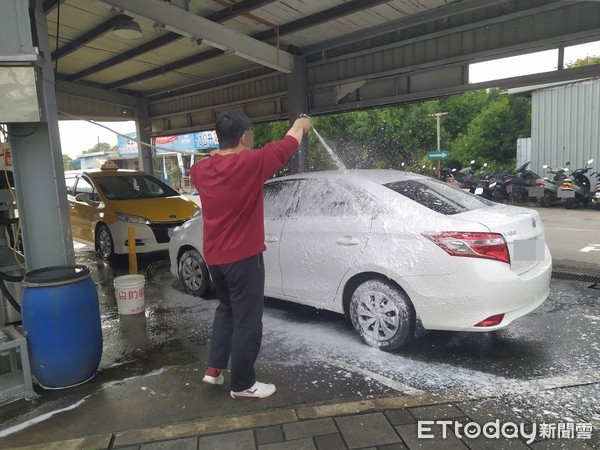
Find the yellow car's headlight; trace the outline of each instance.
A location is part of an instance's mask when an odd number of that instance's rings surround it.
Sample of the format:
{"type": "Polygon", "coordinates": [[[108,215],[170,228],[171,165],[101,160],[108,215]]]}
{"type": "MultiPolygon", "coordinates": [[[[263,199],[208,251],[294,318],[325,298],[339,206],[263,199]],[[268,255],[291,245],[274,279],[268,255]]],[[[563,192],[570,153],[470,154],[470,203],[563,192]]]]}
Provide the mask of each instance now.
{"type": "Polygon", "coordinates": [[[119,220],[127,223],[140,224],[150,225],[151,221],[143,217],[122,213],[115,212],[114,214],[118,219],[119,220]]]}

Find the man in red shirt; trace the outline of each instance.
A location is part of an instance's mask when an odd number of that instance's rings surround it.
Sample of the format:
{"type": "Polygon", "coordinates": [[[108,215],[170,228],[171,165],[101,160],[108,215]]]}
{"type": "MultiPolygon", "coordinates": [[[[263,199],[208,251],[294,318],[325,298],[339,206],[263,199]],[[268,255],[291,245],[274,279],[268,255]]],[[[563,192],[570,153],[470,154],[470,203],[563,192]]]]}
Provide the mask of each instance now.
{"type": "Polygon", "coordinates": [[[231,370],[230,395],[234,398],[266,398],[275,392],[275,385],[256,381],[254,365],[261,346],[265,275],[262,254],[266,249],[264,238],[263,184],[278,170],[284,166],[289,158],[298,148],[303,136],[311,128],[309,117],[302,116],[296,120],[283,139],[269,144],[259,150],[251,151],[254,136],[250,119],[242,112],[228,112],[218,115],[215,126],[220,148],[209,157],[195,163],[190,169],[190,177],[200,196],[202,206],[203,226],[203,255],[208,266],[220,303],[215,312],[212,333],[208,368],[202,381],[214,384],[222,384],[224,380],[222,373],[231,357],[231,370]]]}

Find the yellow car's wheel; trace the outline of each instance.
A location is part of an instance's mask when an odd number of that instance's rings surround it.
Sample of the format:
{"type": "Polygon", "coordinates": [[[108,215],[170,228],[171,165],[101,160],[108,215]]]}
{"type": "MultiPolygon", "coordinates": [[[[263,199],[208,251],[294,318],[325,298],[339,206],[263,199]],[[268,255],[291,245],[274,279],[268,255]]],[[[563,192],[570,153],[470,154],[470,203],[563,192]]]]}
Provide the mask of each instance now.
{"type": "Polygon", "coordinates": [[[113,239],[109,229],[106,225],[103,224],[98,227],[96,234],[96,249],[103,259],[109,261],[113,260],[115,258],[114,247],[113,239]]]}

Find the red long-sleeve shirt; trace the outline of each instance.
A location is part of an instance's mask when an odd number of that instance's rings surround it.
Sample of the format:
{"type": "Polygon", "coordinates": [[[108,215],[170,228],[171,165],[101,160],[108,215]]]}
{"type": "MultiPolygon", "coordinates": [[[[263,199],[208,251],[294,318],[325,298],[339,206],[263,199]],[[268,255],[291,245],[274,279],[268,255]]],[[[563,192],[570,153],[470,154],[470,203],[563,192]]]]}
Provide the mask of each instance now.
{"type": "Polygon", "coordinates": [[[263,184],[278,170],[282,168],[300,144],[293,136],[286,135],[282,140],[271,143],[259,150],[244,150],[238,154],[214,155],[197,162],[190,168],[190,177],[200,196],[202,208],[203,224],[203,254],[207,265],[225,264],[241,260],[265,251],[264,232],[263,184]]]}

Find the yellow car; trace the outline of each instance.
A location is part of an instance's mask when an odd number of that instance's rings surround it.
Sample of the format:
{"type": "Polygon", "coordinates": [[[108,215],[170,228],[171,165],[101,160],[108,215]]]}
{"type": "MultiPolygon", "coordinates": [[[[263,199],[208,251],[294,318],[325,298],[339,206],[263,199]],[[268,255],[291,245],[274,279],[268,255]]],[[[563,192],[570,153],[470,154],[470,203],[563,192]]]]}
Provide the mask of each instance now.
{"type": "Polygon", "coordinates": [[[134,226],[136,253],[146,253],[168,249],[171,230],[180,225],[200,211],[197,205],[157,178],[141,171],[118,169],[114,163],[105,164],[101,169],[65,172],[65,176],[73,237],[74,241],[93,246],[105,260],[112,260],[116,255],[128,253],[129,227],[134,226]]]}

